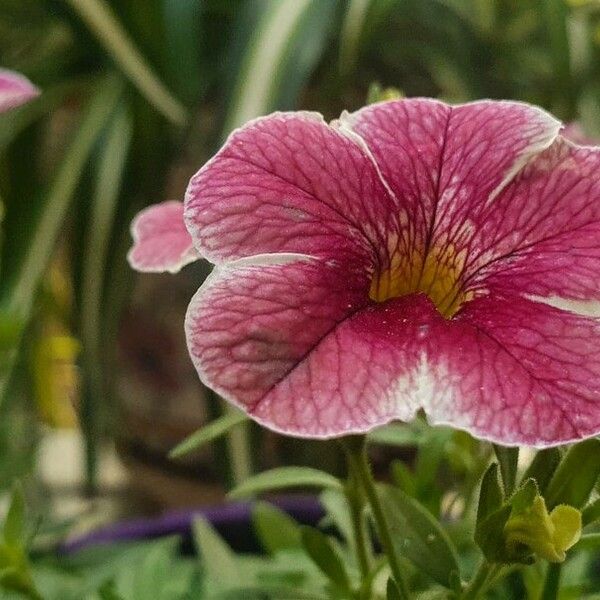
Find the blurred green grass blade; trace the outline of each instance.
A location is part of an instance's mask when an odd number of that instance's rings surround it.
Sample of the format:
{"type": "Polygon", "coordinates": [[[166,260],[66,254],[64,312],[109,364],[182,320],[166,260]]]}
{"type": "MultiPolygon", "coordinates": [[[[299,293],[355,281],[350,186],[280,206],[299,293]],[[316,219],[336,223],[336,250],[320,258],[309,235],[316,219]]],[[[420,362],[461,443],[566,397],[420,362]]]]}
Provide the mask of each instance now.
{"type": "Polygon", "coordinates": [[[193,433],[174,448],[169,454],[169,458],[176,459],[196,450],[220,437],[226,434],[233,428],[247,421],[248,417],[240,411],[232,410],[193,433]]]}
{"type": "Polygon", "coordinates": [[[260,4],[264,7],[257,22],[250,26],[252,32],[244,51],[244,56],[238,72],[224,127],[226,134],[249,120],[287,104],[304,81],[320,52],[335,4],[329,0],[272,0],[260,4]],[[289,85],[291,92],[284,90],[289,85]]]}
{"type": "Polygon", "coordinates": [[[200,40],[205,38],[201,19],[202,3],[197,0],[164,0],[164,16],[165,36],[167,41],[166,48],[164,49],[171,77],[179,95],[187,101],[191,102],[197,99],[199,93],[203,88],[203,82],[200,76],[202,70],[200,46],[200,40]]]}
{"type": "Polygon", "coordinates": [[[86,444],[86,472],[88,485],[92,490],[95,484],[96,462],[96,448],[100,426],[101,416],[98,412],[105,399],[103,380],[102,324],[103,286],[105,281],[106,263],[118,198],[122,185],[123,175],[132,138],[132,120],[125,107],[121,105],[116,111],[108,130],[99,156],[95,187],[86,235],[81,282],[80,334],[83,345],[84,384],[81,415],[86,444]]]}
{"type": "Polygon", "coordinates": [[[150,66],[106,3],[101,0],[65,0],[88,26],[117,64],[145,98],[168,119],[177,125],[183,125],[187,117],[185,108],[169,91],[150,66]]]}
{"type": "Polygon", "coordinates": [[[14,270],[14,280],[0,291],[0,305],[7,307],[8,311],[27,316],[31,307],[37,286],[46,266],[71,200],[93,147],[103,129],[121,94],[122,88],[112,76],[102,82],[93,96],[68,148],[65,153],[45,198],[41,212],[35,224],[20,264],[14,270]]]}
{"type": "Polygon", "coordinates": [[[347,76],[352,70],[356,61],[359,47],[360,37],[363,30],[367,14],[372,0],[349,0],[340,35],[340,73],[347,76]]]}
{"type": "Polygon", "coordinates": [[[540,5],[542,16],[549,42],[549,52],[551,56],[554,78],[554,104],[553,109],[562,119],[571,119],[575,117],[576,97],[573,78],[571,72],[571,56],[567,24],[569,10],[564,0],[541,0],[540,5]]]}

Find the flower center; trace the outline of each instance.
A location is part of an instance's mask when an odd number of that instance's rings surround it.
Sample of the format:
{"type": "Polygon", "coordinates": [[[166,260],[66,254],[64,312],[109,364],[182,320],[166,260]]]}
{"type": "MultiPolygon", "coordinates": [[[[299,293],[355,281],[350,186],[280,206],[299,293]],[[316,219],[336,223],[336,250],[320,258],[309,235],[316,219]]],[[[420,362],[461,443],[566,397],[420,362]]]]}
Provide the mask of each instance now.
{"type": "Polygon", "coordinates": [[[393,253],[387,267],[374,273],[371,283],[369,295],[372,300],[383,302],[390,299],[420,292],[428,295],[442,316],[449,319],[457,312],[464,302],[471,298],[472,293],[462,289],[461,276],[466,258],[466,251],[458,252],[453,245],[432,247],[423,261],[423,252],[416,250],[410,255],[402,255],[397,251],[393,253]]]}

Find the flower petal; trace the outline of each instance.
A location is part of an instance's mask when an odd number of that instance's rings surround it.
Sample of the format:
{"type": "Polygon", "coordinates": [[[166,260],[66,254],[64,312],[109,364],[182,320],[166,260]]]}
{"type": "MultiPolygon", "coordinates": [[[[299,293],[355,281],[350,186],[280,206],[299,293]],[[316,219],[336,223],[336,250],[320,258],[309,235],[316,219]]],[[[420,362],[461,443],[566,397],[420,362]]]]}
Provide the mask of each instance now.
{"type": "MultiPolygon", "coordinates": [[[[418,346],[413,343],[430,322],[444,321],[424,295],[405,298],[383,305],[365,301],[369,281],[362,275],[316,260],[296,258],[284,264],[254,265],[241,261],[236,265],[221,266],[201,288],[191,303],[186,320],[188,348],[202,380],[265,426],[292,435],[320,438],[365,431],[396,418],[409,420],[429,393],[427,373],[423,373],[418,346]]],[[[283,260],[280,254],[273,260],[283,260]]]]}
{"type": "Polygon", "coordinates": [[[469,234],[475,214],[502,190],[531,157],[549,146],[559,133],[560,123],[541,109],[517,102],[480,101],[453,107],[432,99],[407,99],[371,105],[341,118],[342,127],[351,130],[364,140],[379,166],[384,177],[397,197],[408,203],[411,213],[415,218],[415,230],[411,239],[418,246],[428,248],[438,243],[460,243],[462,237],[469,234]]]}
{"type": "Polygon", "coordinates": [[[261,253],[294,252],[316,256],[341,258],[361,262],[384,246],[384,235],[394,223],[397,208],[384,186],[373,162],[359,146],[323,121],[319,114],[305,113],[277,113],[254,121],[233,133],[219,153],[192,178],[185,196],[185,217],[196,246],[201,255],[216,263],[261,253]]]}
{"type": "Polygon", "coordinates": [[[440,378],[446,379],[449,392],[445,403],[425,408],[432,421],[465,429],[477,437],[509,445],[550,446],[579,440],[600,433],[600,321],[515,296],[505,296],[495,293],[468,303],[457,317],[436,332],[435,346],[429,349],[429,359],[440,378]]]}
{"type": "Polygon", "coordinates": [[[473,284],[496,287],[541,296],[557,296],[577,300],[600,300],[600,163],[600,148],[576,146],[559,137],[550,148],[531,161],[482,214],[480,225],[472,235],[469,270],[473,284]]]}
{"type": "Polygon", "coordinates": [[[195,249],[190,235],[185,226],[183,219],[183,203],[176,201],[168,201],[148,207],[141,211],[132,222],[131,229],[134,244],[127,257],[132,268],[142,272],[167,272],[176,273],[185,265],[200,258],[195,249]]]}
{"type": "Polygon", "coordinates": [[[35,86],[24,76],[15,72],[3,69],[0,69],[0,113],[1,113],[24,104],[40,94],[39,89],[35,86]]]}

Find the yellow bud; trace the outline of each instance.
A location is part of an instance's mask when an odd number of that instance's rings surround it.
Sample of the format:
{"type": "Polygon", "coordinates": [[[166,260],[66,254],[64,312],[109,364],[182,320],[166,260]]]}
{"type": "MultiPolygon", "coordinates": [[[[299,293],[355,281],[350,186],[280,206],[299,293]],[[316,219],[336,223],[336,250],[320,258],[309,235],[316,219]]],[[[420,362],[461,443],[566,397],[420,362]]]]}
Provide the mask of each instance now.
{"type": "Polygon", "coordinates": [[[553,562],[563,562],[566,557],[566,551],[570,548],[580,539],[582,524],[580,511],[570,506],[562,505],[555,507],[552,512],[548,513],[544,499],[538,494],[530,507],[519,513],[511,515],[506,524],[504,530],[507,547],[511,552],[516,550],[520,545],[525,545],[540,558],[553,562]]]}

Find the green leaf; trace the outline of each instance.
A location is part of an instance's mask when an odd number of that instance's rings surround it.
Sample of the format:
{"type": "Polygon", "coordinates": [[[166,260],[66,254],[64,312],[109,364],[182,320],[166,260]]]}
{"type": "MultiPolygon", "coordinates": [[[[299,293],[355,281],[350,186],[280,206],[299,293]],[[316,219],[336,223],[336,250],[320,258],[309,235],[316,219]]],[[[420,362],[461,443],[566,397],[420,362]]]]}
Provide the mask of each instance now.
{"type": "Polygon", "coordinates": [[[250,478],[229,492],[228,497],[232,499],[239,499],[273,490],[297,487],[308,487],[327,488],[342,491],[343,487],[338,479],[327,473],[313,468],[291,466],[293,467],[281,467],[260,473],[250,478]]]}
{"type": "Polygon", "coordinates": [[[494,444],[493,447],[500,466],[505,496],[508,497],[513,493],[516,482],[519,453],[519,447],[506,447],[494,444]]]}
{"type": "Polygon", "coordinates": [[[169,457],[175,459],[194,451],[222,436],[233,428],[247,421],[248,417],[240,411],[231,411],[198,430],[179,444],[170,452],[169,457]]]}
{"type": "Polygon", "coordinates": [[[575,549],[579,550],[596,551],[600,546],[600,533],[586,533],[588,534],[583,534],[577,543],[574,547],[575,549]]]}
{"type": "Polygon", "coordinates": [[[589,439],[570,447],[557,469],[548,486],[545,497],[549,510],[559,504],[567,504],[579,508],[587,501],[600,475],[600,439],[589,439]]]}
{"type": "Polygon", "coordinates": [[[301,86],[306,80],[324,49],[326,36],[335,11],[335,3],[330,0],[266,0],[259,3],[262,8],[258,19],[246,26],[251,35],[243,49],[242,61],[237,70],[237,74],[224,127],[225,134],[252,119],[277,109],[292,107],[301,86]]]}
{"type": "Polygon", "coordinates": [[[502,563],[507,562],[507,552],[504,539],[504,528],[511,513],[511,505],[505,505],[493,512],[481,521],[478,521],[475,533],[475,541],[489,562],[498,563],[502,563]]]}
{"type": "Polygon", "coordinates": [[[106,393],[103,369],[104,364],[103,327],[103,291],[106,281],[105,275],[113,226],[127,158],[132,138],[132,124],[131,117],[123,106],[119,106],[110,122],[99,152],[95,182],[84,241],[80,293],[80,333],[83,351],[82,385],[80,419],[87,446],[86,465],[87,482],[93,482],[96,470],[96,450],[102,423],[102,415],[99,410],[105,403],[106,393]]]}
{"type": "Polygon", "coordinates": [[[149,65],[112,11],[109,5],[102,0],[66,0],[99,40],[108,53],[145,98],[161,113],[175,124],[184,125],[187,117],[185,108],[171,94],[149,65]]]}
{"type": "Polygon", "coordinates": [[[483,477],[481,485],[477,515],[477,527],[479,527],[488,517],[499,509],[502,504],[503,496],[498,477],[498,463],[492,463],[488,468],[483,477]]]}
{"type": "Polygon", "coordinates": [[[523,481],[532,478],[536,480],[541,495],[544,495],[547,487],[561,459],[561,453],[559,449],[554,447],[545,449],[538,451],[523,476],[523,481]]]}
{"type": "Polygon", "coordinates": [[[417,490],[417,483],[413,473],[403,461],[397,459],[393,461],[390,466],[390,473],[393,483],[407,494],[414,497],[417,490]]]}
{"type": "MultiPolygon", "coordinates": [[[[107,77],[102,81],[92,98],[56,171],[49,189],[44,197],[40,211],[27,236],[16,239],[18,243],[7,245],[3,266],[9,256],[13,256],[10,270],[6,269],[6,280],[0,290],[0,306],[2,310],[15,315],[25,325],[28,321],[36,292],[72,199],[87,162],[89,156],[121,94],[121,87],[113,77],[107,77]]],[[[14,355],[6,366],[5,373],[0,373],[0,400],[4,395],[14,359],[14,355]]]]}
{"type": "Polygon", "coordinates": [[[282,550],[296,549],[301,548],[301,539],[300,526],[285,512],[268,503],[263,502],[259,502],[254,505],[252,513],[252,518],[254,529],[263,548],[269,553],[274,554],[282,550]]]}
{"type": "Polygon", "coordinates": [[[44,270],[68,209],[70,202],[93,147],[121,95],[121,87],[113,77],[108,77],[101,82],[92,98],[70,144],[65,153],[46,196],[41,213],[34,226],[33,231],[28,237],[24,255],[21,261],[11,269],[14,279],[0,291],[2,303],[8,310],[20,315],[28,315],[39,280],[44,270]]]}
{"type": "Polygon", "coordinates": [[[337,529],[339,533],[348,545],[351,546],[355,543],[354,528],[350,509],[346,495],[335,490],[331,489],[325,489],[319,496],[320,503],[325,508],[326,514],[321,524],[324,528],[333,526],[337,529]]]}
{"type": "Polygon", "coordinates": [[[586,506],[582,512],[582,520],[583,526],[588,525],[600,519],[600,497],[590,504],[591,505],[586,506]]]}
{"type": "Polygon", "coordinates": [[[349,74],[352,70],[355,64],[358,52],[360,38],[365,22],[368,11],[372,0],[349,0],[348,6],[341,30],[339,43],[340,47],[340,73],[343,75],[349,74]]]}
{"type": "Polygon", "coordinates": [[[351,591],[351,584],[346,569],[339,556],[328,537],[316,529],[304,525],[301,529],[301,534],[302,544],[306,552],[323,573],[335,584],[343,590],[347,591],[351,591]]]}
{"type": "Polygon", "coordinates": [[[527,479],[514,494],[510,500],[510,504],[512,507],[513,514],[517,514],[528,510],[532,505],[535,499],[539,494],[539,490],[536,481],[533,479],[527,479]]]}
{"type": "Polygon", "coordinates": [[[20,484],[16,484],[13,489],[9,509],[3,527],[3,535],[5,543],[9,546],[20,547],[23,545],[25,538],[25,503],[23,491],[20,484]]]}
{"type": "Polygon", "coordinates": [[[391,486],[380,486],[380,496],[389,524],[393,540],[399,554],[413,562],[417,568],[445,587],[451,587],[454,572],[459,572],[456,552],[447,534],[429,511],[400,490],[391,486]]]}
{"type": "Polygon", "coordinates": [[[423,432],[419,429],[408,424],[393,423],[375,429],[368,434],[368,442],[370,443],[403,447],[411,447],[418,446],[421,441],[423,432]]]}
{"type": "Polygon", "coordinates": [[[240,580],[240,569],[235,554],[210,524],[205,519],[199,518],[195,518],[193,524],[193,532],[195,544],[199,552],[206,575],[210,579],[215,582],[227,584],[233,584],[240,580]]]}

